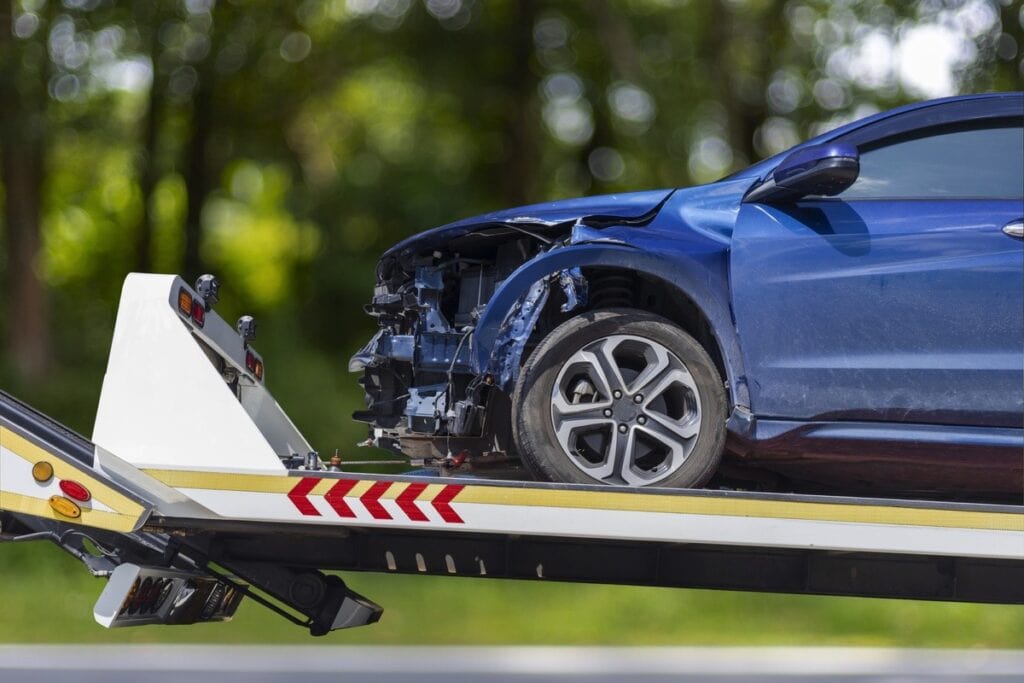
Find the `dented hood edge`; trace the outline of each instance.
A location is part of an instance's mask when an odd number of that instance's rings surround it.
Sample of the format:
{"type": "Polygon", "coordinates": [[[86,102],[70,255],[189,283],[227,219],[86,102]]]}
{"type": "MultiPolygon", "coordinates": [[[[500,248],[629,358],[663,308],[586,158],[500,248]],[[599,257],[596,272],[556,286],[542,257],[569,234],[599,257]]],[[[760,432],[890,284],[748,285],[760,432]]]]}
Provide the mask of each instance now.
{"type": "Polygon", "coordinates": [[[675,190],[663,189],[569,199],[502,210],[464,219],[413,235],[394,245],[383,254],[383,258],[414,250],[420,251],[440,246],[453,239],[487,228],[506,226],[549,226],[580,221],[586,223],[590,217],[604,224],[616,220],[635,220],[656,211],[675,190]]]}

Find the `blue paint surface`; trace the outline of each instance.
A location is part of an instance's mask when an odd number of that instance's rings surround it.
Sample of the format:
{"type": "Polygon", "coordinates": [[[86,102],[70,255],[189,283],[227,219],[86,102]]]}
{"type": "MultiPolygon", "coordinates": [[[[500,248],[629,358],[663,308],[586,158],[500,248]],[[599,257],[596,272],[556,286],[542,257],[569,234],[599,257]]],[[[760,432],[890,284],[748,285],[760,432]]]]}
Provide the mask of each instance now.
{"type": "MultiPolygon", "coordinates": [[[[492,365],[506,321],[535,283],[567,269],[600,266],[625,267],[661,280],[695,305],[707,319],[724,363],[734,416],[729,429],[755,453],[759,443],[774,443],[791,455],[814,451],[826,437],[831,444],[871,442],[879,453],[902,444],[954,455],[962,447],[1015,460],[1018,479],[1024,429],[1024,242],[1004,233],[1002,227],[1024,217],[1024,189],[1009,197],[1005,188],[1019,187],[1014,175],[993,197],[978,196],[977,182],[970,196],[884,197],[855,184],[848,196],[759,203],[742,201],[752,187],[771,178],[774,168],[793,151],[824,144],[861,154],[936,131],[1024,126],[1024,93],[1001,93],[919,103],[850,123],[711,185],[561,201],[497,212],[440,227],[398,243],[387,254],[412,253],[488,227],[521,223],[566,224],[566,241],[519,266],[495,291],[473,331],[472,369],[479,374],[492,365]]],[[[1000,177],[1024,171],[1020,148],[999,152],[1000,177]]],[[[957,158],[928,162],[958,164],[957,158]]]]}

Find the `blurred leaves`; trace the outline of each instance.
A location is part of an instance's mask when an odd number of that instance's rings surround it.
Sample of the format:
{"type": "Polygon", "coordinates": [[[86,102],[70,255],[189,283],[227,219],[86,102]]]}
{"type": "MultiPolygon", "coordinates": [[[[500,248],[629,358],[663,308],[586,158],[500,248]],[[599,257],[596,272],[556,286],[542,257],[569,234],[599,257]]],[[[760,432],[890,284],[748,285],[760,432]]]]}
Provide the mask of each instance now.
{"type": "MultiPolygon", "coordinates": [[[[358,312],[372,285],[373,262],[382,249],[415,231],[503,206],[567,196],[704,183],[845,121],[913,99],[976,90],[1020,87],[1022,5],[998,0],[930,0],[913,4],[875,0],[588,0],[306,0],[292,4],[260,0],[15,0],[5,2],[0,84],[6,96],[0,157],[5,160],[2,268],[10,295],[0,305],[0,330],[6,335],[4,381],[32,400],[40,377],[100,377],[121,280],[132,269],[180,272],[189,279],[212,269],[226,282],[225,317],[248,311],[263,317],[261,346],[273,370],[275,354],[305,354],[339,377],[329,404],[359,402],[343,371],[345,358],[366,336],[371,322],[358,312]],[[30,333],[11,321],[37,319],[30,333]],[[38,170],[20,160],[39,158],[38,170]]],[[[333,442],[354,440],[358,432],[340,412],[333,423],[312,428],[333,442]]],[[[292,413],[309,412],[311,399],[299,390],[292,413]]],[[[92,405],[78,409],[83,425],[92,405]]]]}
{"type": "Polygon", "coordinates": [[[291,185],[289,170],[277,165],[262,166],[250,160],[239,160],[232,163],[225,173],[227,192],[218,192],[207,201],[203,215],[206,237],[204,252],[216,271],[220,273],[239,290],[239,296],[261,310],[269,310],[281,304],[291,291],[291,274],[298,267],[307,265],[316,253],[319,237],[316,227],[308,222],[300,223],[285,209],[284,203],[291,185]]]}

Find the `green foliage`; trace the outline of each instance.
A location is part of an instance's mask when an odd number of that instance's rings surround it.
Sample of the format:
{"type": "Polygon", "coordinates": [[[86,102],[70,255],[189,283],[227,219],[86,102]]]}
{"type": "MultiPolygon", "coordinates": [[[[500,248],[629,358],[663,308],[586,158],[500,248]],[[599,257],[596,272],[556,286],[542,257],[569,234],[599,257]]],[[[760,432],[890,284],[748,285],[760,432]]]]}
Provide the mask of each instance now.
{"type": "MultiPolygon", "coordinates": [[[[224,318],[257,313],[269,385],[320,452],[348,454],[365,433],[346,416],[361,405],[361,393],[344,366],[373,324],[359,309],[369,296],[377,253],[411,233],[483,211],[560,197],[705,182],[849,119],[926,95],[1021,87],[1021,3],[991,0],[903,3],[880,0],[587,0],[418,0],[46,2],[21,0],[3,4],[0,14],[0,155],[3,165],[0,275],[42,282],[49,305],[26,310],[19,295],[0,298],[0,333],[7,341],[0,363],[0,385],[87,434],[91,428],[122,279],[133,269],[180,273],[190,279],[209,269],[222,276],[224,318]],[[9,244],[34,230],[41,234],[41,251],[26,262],[11,259],[9,244]],[[44,321],[37,339],[16,339],[29,312],[44,321]],[[13,164],[42,150],[39,168],[13,164]],[[912,43],[929,39],[923,68],[912,43]]],[[[1020,609],[622,588],[365,576],[353,582],[391,607],[385,622],[365,632],[333,636],[339,642],[593,642],[626,643],[808,642],[1020,646],[1024,621],[1020,609]]],[[[0,640],[301,640],[305,636],[249,606],[235,625],[194,629],[103,632],[88,621],[89,604],[100,586],[54,553],[3,547],[0,640]]]]}

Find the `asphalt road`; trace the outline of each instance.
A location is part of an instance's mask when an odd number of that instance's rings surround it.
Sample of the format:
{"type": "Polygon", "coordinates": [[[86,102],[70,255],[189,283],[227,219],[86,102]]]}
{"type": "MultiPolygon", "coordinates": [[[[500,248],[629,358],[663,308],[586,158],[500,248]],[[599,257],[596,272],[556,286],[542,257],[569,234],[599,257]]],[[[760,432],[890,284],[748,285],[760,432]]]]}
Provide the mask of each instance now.
{"type": "Polygon", "coordinates": [[[405,647],[269,646],[140,646],[136,645],[70,646],[1,645],[0,650],[0,680],[4,683],[104,683],[167,682],[267,683],[283,681],[309,683],[367,682],[380,683],[511,683],[562,680],[574,683],[635,681],[641,683],[683,680],[692,683],[819,681],[909,683],[924,681],[1020,683],[1024,678],[1024,651],[901,650],[854,648],[613,648],[585,647],[405,647]]]}

